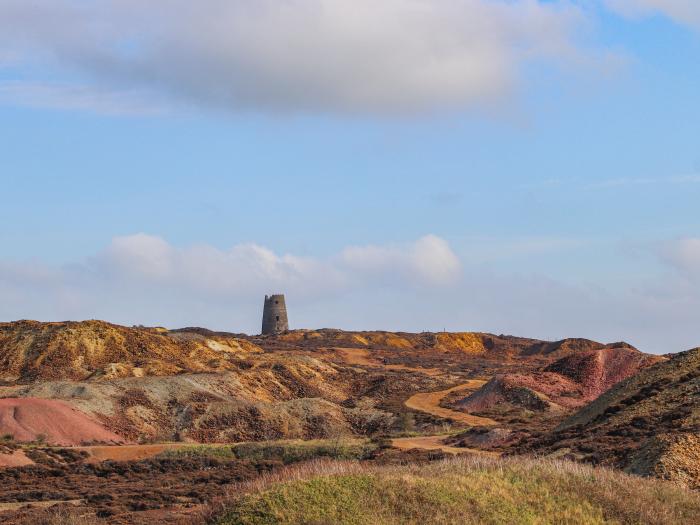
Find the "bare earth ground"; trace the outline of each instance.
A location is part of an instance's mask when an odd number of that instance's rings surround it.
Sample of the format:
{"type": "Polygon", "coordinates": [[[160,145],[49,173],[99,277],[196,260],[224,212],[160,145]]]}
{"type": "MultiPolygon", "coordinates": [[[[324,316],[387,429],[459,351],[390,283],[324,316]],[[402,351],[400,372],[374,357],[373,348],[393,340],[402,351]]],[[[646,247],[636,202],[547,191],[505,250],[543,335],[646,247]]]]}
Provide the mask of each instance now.
{"type": "Polygon", "coordinates": [[[442,418],[449,419],[472,426],[482,426],[497,425],[496,421],[492,419],[483,417],[475,416],[464,412],[460,412],[439,406],[443,399],[456,392],[464,392],[477,390],[487,382],[480,380],[471,380],[466,383],[444,390],[435,392],[417,393],[404,402],[408,408],[425,412],[442,418]]]}
{"type": "MultiPolygon", "coordinates": [[[[31,504],[36,507],[43,508],[47,508],[55,506],[60,504],[77,505],[81,504],[82,500],[50,500],[46,501],[42,501],[34,502],[31,504]]],[[[12,511],[16,511],[21,509],[27,505],[27,503],[19,502],[14,503],[0,503],[0,513],[5,512],[12,511]]]]}
{"type": "Polygon", "coordinates": [[[402,450],[420,449],[425,450],[439,450],[446,453],[454,455],[467,453],[495,457],[499,457],[501,454],[497,452],[487,451],[471,448],[450,446],[444,443],[445,435],[438,435],[436,436],[423,436],[393,439],[391,443],[393,447],[402,450]]]}
{"type": "Polygon", "coordinates": [[[45,440],[55,444],[67,446],[78,445],[82,442],[94,441],[119,443],[124,441],[120,436],[107,430],[81,412],[62,401],[47,399],[0,399],[0,426],[6,434],[11,434],[17,441],[35,441],[40,435],[45,440]]]}
{"type": "MultiPolygon", "coordinates": [[[[143,523],[188,520],[204,500],[222,492],[227,484],[236,480],[225,474],[226,470],[222,465],[199,465],[189,472],[180,474],[181,466],[159,460],[159,455],[167,451],[185,448],[193,445],[185,443],[160,443],[111,446],[100,445],[73,447],[75,451],[85,453],[87,457],[79,464],[62,466],[61,482],[39,483],[37,477],[45,478],[45,467],[37,465],[35,473],[24,473],[21,478],[22,484],[5,482],[5,488],[14,487],[17,497],[26,498],[21,488],[31,485],[34,495],[25,501],[6,502],[0,506],[0,511],[7,523],[23,523],[28,516],[44,507],[67,506],[86,512],[98,506],[97,514],[113,523],[143,523]],[[87,470],[89,464],[99,468],[102,462],[128,462],[105,478],[100,472],[87,470]],[[30,500],[35,511],[25,508],[30,500]],[[201,491],[205,480],[209,489],[201,491]],[[191,487],[197,485],[196,496],[191,487]]],[[[407,407],[439,417],[448,416],[461,423],[471,424],[475,421],[491,421],[440,407],[440,402],[451,392],[477,389],[484,381],[473,380],[443,391],[421,393],[406,401],[407,407]]],[[[445,374],[440,369],[416,367],[398,364],[386,364],[363,349],[341,349],[340,353],[348,364],[376,369],[384,369],[439,377],[445,374]]],[[[475,449],[452,447],[442,442],[444,436],[423,436],[393,440],[391,445],[401,452],[416,449],[441,452],[449,454],[481,453],[475,449]]],[[[0,490],[0,498],[7,500],[15,495],[0,490]]],[[[23,456],[23,462],[30,461],[23,456]]]]}
{"type": "Polygon", "coordinates": [[[423,373],[429,376],[439,376],[444,375],[444,371],[437,368],[410,367],[405,365],[397,364],[388,364],[384,363],[378,359],[372,358],[371,354],[368,350],[355,348],[337,348],[333,350],[340,351],[344,357],[346,364],[373,367],[379,367],[388,370],[393,370],[413,372],[423,373]]]}
{"type": "Polygon", "coordinates": [[[0,454],[0,468],[18,467],[23,466],[30,465],[34,463],[31,459],[28,458],[23,450],[18,449],[8,453],[0,454]]]}
{"type": "Polygon", "coordinates": [[[622,357],[634,365],[648,358],[634,349],[571,339],[554,343],[487,334],[397,334],[384,332],[296,331],[273,337],[249,337],[192,329],[178,331],[117,327],[102,322],[45,324],[28,322],[0,325],[0,348],[7,356],[6,376],[0,367],[0,410],[5,405],[3,424],[24,439],[63,439],[69,449],[17,445],[0,431],[0,468],[0,487],[0,522],[14,524],[36,522],[47,505],[67,506],[116,524],[185,523],[195,518],[199,508],[239,482],[251,480],[281,465],[280,460],[245,460],[215,453],[201,457],[169,453],[203,442],[213,445],[237,442],[324,439],[331,441],[337,436],[375,436],[373,443],[379,447],[363,460],[405,463],[461,454],[497,457],[512,450],[513,443],[527,437],[545,436],[571,412],[550,410],[561,402],[582,403],[592,395],[588,385],[604,385],[618,379],[605,356],[622,357]],[[67,424],[54,425],[44,405],[55,400],[69,408],[67,424]],[[485,378],[503,378],[509,379],[484,392],[485,378]],[[100,442],[113,440],[122,435],[131,445],[107,446],[100,442]],[[53,362],[49,369],[40,361],[45,346],[53,362]],[[479,408],[470,407],[464,399],[480,400],[479,408]],[[579,353],[586,360],[561,361],[579,353]],[[85,348],[90,348],[91,361],[81,358],[85,348]],[[110,439],[102,439],[100,431],[110,432],[110,439]]]}
{"type": "Polygon", "coordinates": [[[98,463],[104,461],[137,461],[154,457],[168,450],[177,450],[193,446],[192,444],[182,443],[162,443],[160,444],[126,445],[118,446],[93,446],[75,447],[75,450],[87,452],[89,455],[86,461],[89,463],[98,463]]]}

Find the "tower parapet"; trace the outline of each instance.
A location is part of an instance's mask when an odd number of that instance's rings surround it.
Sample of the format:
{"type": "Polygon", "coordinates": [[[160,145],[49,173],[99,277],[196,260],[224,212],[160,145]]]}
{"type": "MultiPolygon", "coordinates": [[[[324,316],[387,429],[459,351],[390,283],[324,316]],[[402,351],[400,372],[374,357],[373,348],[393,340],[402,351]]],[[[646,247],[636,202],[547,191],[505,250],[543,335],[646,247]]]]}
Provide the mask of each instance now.
{"type": "Polygon", "coordinates": [[[282,293],[269,296],[265,296],[262,326],[262,335],[278,334],[289,330],[288,320],[285,297],[282,293]]]}

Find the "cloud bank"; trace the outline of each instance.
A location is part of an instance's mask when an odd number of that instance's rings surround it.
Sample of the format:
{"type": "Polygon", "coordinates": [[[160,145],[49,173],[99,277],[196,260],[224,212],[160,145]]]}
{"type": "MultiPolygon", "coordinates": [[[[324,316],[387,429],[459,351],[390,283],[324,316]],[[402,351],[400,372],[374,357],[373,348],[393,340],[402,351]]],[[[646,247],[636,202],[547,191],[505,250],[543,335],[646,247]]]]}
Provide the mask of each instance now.
{"type": "Polygon", "coordinates": [[[695,0],[607,0],[607,4],[613,9],[627,16],[639,17],[647,15],[658,14],[664,15],[679,23],[694,26],[700,29],[700,4],[695,0]]]}
{"type": "Polygon", "coordinates": [[[679,270],[687,278],[700,282],[700,238],[684,238],[675,241],[663,244],[660,250],[661,256],[669,263],[679,270]]]}
{"type": "Polygon", "coordinates": [[[148,113],[181,106],[231,112],[252,111],[275,114],[410,115],[444,111],[493,110],[516,99],[529,66],[542,64],[569,72],[596,64],[607,68],[612,54],[590,45],[588,28],[594,27],[598,4],[625,16],[636,18],[660,13],[682,24],[700,28],[700,4],[695,0],[595,0],[589,3],[572,0],[249,0],[152,0],[144,3],[133,0],[54,0],[47,2],[0,0],[0,67],[11,70],[9,83],[0,83],[0,102],[29,106],[94,111],[107,114],[148,113]]]}
{"type": "MultiPolygon", "coordinates": [[[[539,60],[549,63],[577,60],[581,54],[575,41],[578,28],[585,17],[570,1],[542,2],[535,0],[351,0],[201,0],[195,3],[188,0],[117,0],[30,2],[23,0],[1,0],[0,5],[0,55],[14,56],[19,63],[40,64],[85,77],[99,94],[120,88],[128,92],[148,90],[200,107],[238,111],[402,114],[488,106],[516,90],[524,67],[539,60]]],[[[57,85],[57,94],[31,98],[24,103],[50,102],[67,92],[74,104],[76,90],[57,85]]],[[[43,81],[44,92],[52,85],[43,81]]]]}
{"type": "Polygon", "coordinates": [[[0,261],[0,319],[36,318],[43,320],[100,318],[123,324],[164,325],[170,327],[197,325],[228,331],[258,333],[263,295],[279,292],[287,293],[292,327],[405,330],[473,330],[554,339],[577,336],[606,341],[626,340],[646,350],[663,353],[683,350],[700,344],[696,314],[700,309],[700,239],[685,239],[666,243],[656,248],[665,269],[661,277],[650,276],[644,281],[614,287],[594,283],[558,281],[546,276],[499,273],[469,261],[484,248],[475,241],[469,247],[473,254],[458,255],[446,240],[432,234],[405,244],[350,246],[327,258],[280,254],[256,244],[239,244],[225,251],[208,245],[176,247],[161,238],[144,234],[116,238],[100,253],[61,267],[40,263],[0,261]]]}

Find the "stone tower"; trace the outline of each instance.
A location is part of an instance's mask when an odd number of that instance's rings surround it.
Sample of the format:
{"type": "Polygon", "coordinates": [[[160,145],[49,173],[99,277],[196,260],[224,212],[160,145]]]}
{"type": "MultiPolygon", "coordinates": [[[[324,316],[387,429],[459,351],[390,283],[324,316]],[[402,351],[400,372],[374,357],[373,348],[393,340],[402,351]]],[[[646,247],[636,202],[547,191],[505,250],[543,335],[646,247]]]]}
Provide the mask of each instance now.
{"type": "Polygon", "coordinates": [[[262,326],[262,335],[277,334],[289,330],[288,320],[285,299],[284,295],[278,294],[279,295],[265,296],[262,326]]]}

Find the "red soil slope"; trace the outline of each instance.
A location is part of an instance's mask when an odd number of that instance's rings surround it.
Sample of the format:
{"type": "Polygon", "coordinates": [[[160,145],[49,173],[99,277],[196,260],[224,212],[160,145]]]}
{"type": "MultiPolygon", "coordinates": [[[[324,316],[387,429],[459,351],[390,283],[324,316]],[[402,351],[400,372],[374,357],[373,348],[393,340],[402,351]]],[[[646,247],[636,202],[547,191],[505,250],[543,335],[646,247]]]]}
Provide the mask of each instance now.
{"type": "Polygon", "coordinates": [[[620,347],[618,348],[607,348],[599,350],[573,354],[555,362],[546,368],[545,372],[557,373],[576,382],[581,386],[582,394],[582,401],[587,402],[594,400],[601,394],[619,382],[637,373],[642,369],[665,359],[658,356],[646,355],[634,349],[620,347]]]}
{"type": "Polygon", "coordinates": [[[97,423],[88,418],[85,414],[60,401],[30,398],[19,399],[15,398],[0,399],[0,435],[13,435],[14,440],[24,442],[35,441],[42,436],[48,444],[66,446],[75,446],[91,442],[120,443],[124,441],[121,437],[109,431],[97,423]]]}
{"type": "Polygon", "coordinates": [[[538,371],[528,373],[497,375],[481,389],[459,403],[460,408],[472,411],[482,411],[501,403],[506,402],[533,410],[543,410],[557,406],[568,408],[578,408],[595,399],[615,384],[664,359],[662,357],[645,354],[627,346],[589,350],[569,355],[538,371]]]}

